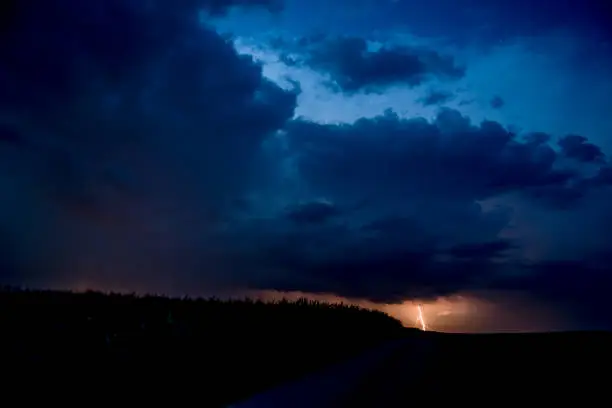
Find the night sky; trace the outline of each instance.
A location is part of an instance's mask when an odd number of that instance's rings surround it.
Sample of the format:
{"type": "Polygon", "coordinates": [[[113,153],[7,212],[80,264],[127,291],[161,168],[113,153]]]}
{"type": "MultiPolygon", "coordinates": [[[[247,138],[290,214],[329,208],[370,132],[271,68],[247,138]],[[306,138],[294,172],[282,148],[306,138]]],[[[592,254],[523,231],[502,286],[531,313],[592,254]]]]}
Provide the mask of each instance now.
{"type": "Polygon", "coordinates": [[[612,164],[612,23],[612,6],[596,0],[537,1],[471,0],[182,0],[28,0],[2,3],[0,43],[0,283],[33,287],[113,290],[198,295],[308,296],[333,300],[341,299],[381,308],[413,325],[415,303],[423,303],[431,326],[440,330],[483,331],[612,328],[612,164]]]}

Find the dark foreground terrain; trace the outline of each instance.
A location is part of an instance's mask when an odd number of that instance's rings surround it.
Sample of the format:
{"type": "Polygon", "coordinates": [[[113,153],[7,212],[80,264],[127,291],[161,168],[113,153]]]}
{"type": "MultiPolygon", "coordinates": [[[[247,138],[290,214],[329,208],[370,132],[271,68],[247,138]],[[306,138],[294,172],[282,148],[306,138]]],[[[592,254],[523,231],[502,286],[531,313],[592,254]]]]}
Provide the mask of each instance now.
{"type": "Polygon", "coordinates": [[[357,407],[389,407],[408,406],[419,400],[424,404],[471,404],[499,406],[511,403],[524,405],[537,404],[575,404],[586,407],[610,400],[612,396],[609,382],[612,365],[612,333],[575,332],[569,333],[473,335],[425,334],[421,340],[409,342],[385,363],[362,379],[355,392],[351,393],[336,406],[357,407]]]}
{"type": "Polygon", "coordinates": [[[106,398],[122,403],[131,398],[139,402],[197,402],[200,407],[222,406],[359,355],[404,335],[405,331],[400,322],[380,312],[343,305],[335,305],[304,300],[271,302],[175,299],[153,296],[140,297],[128,295],[47,291],[25,291],[7,288],[0,290],[0,368],[5,378],[0,388],[24,396],[47,399],[54,395],[64,398],[88,395],[87,403],[106,398]]]}
{"type": "Polygon", "coordinates": [[[389,349],[365,355],[348,363],[338,365],[320,374],[262,394],[236,404],[235,408],[289,407],[296,408],[366,407],[371,408],[462,405],[469,406],[563,406],[567,405],[584,407],[608,405],[612,394],[609,383],[612,351],[612,333],[575,332],[567,333],[533,334],[463,335],[429,333],[413,334],[391,344],[389,349]]]}
{"type": "Polygon", "coordinates": [[[612,333],[588,332],[536,334],[464,335],[432,333],[403,328],[399,322],[381,313],[353,307],[307,301],[266,303],[250,301],[197,300],[43,291],[18,291],[5,289],[0,292],[0,347],[3,379],[1,383],[5,398],[37,399],[49,402],[57,400],[89,405],[106,403],[121,404],[197,404],[200,408],[233,405],[242,408],[408,407],[418,405],[476,404],[494,406],[512,404],[569,404],[587,407],[609,402],[611,398],[612,333]]]}

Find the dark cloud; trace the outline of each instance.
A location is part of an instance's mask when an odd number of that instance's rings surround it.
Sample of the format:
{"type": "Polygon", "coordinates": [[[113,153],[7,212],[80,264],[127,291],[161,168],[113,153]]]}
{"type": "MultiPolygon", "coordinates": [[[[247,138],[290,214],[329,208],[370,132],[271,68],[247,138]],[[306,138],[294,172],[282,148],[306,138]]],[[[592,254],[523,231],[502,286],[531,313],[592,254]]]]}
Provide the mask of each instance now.
{"type": "Polygon", "coordinates": [[[63,93],[70,97],[84,85],[94,86],[90,79],[93,75],[100,80],[118,82],[130,75],[136,75],[153,59],[161,57],[164,50],[167,54],[179,41],[184,43],[198,34],[198,11],[218,16],[234,6],[274,6],[277,2],[273,0],[191,0],[183,2],[179,6],[160,1],[143,2],[139,1],[130,2],[94,0],[86,3],[69,0],[49,2],[38,0],[29,0],[13,6],[10,28],[5,31],[0,39],[2,45],[4,62],[0,74],[3,93],[2,101],[13,105],[18,102],[32,106],[57,103],[57,98],[63,93]]]}
{"type": "Polygon", "coordinates": [[[329,201],[320,200],[299,204],[294,206],[290,206],[287,211],[287,217],[291,220],[297,223],[321,223],[339,215],[342,213],[339,208],[329,201]]]}
{"type": "MultiPolygon", "coordinates": [[[[307,275],[316,277],[304,282],[306,289],[313,292],[331,292],[354,298],[365,298],[375,301],[388,302],[401,301],[408,297],[425,297],[432,294],[426,290],[435,286],[438,295],[446,289],[446,293],[452,293],[462,286],[464,275],[458,273],[451,277],[433,269],[430,254],[426,253],[394,252],[363,252],[363,248],[356,248],[360,251],[351,252],[353,256],[327,260],[323,262],[312,262],[296,268],[296,276],[307,275]]],[[[291,289],[291,281],[282,282],[284,288],[291,289]]]]}
{"type": "Polygon", "coordinates": [[[489,242],[475,243],[458,245],[451,248],[448,253],[457,258],[488,259],[504,255],[509,250],[513,248],[513,244],[507,240],[497,240],[489,242]]]}
{"type": "Polygon", "coordinates": [[[293,115],[297,93],[283,90],[262,77],[260,66],[249,57],[238,54],[231,44],[198,19],[198,8],[216,15],[234,5],[268,5],[269,1],[188,1],[174,6],[165,2],[81,1],[21,2],[12,26],[3,33],[0,69],[0,119],[2,128],[0,186],[7,197],[1,205],[0,229],[21,251],[10,251],[6,263],[18,268],[21,281],[53,280],[55,284],[114,282],[117,286],[135,284],[154,290],[214,281],[212,267],[205,259],[217,259],[203,249],[232,201],[249,190],[251,183],[268,172],[263,142],[293,115]],[[19,141],[25,148],[11,148],[19,141]]]}
{"type": "Polygon", "coordinates": [[[496,96],[492,98],[490,102],[490,106],[495,109],[499,109],[503,107],[505,105],[505,101],[499,96],[496,96]]]}
{"type": "MultiPolygon", "coordinates": [[[[304,234],[285,235],[283,245],[275,246],[255,263],[264,268],[256,275],[249,275],[250,285],[257,288],[271,288],[287,291],[297,290],[318,293],[332,293],[354,299],[367,299],[377,302],[391,303],[400,302],[408,298],[432,298],[455,294],[462,291],[486,287],[495,280],[500,268],[492,263],[494,256],[500,256],[501,250],[448,259],[441,258],[449,251],[423,241],[423,236],[410,236],[418,231],[407,229],[401,230],[401,236],[379,233],[375,236],[365,234],[359,235],[354,231],[338,230],[329,237],[330,229],[304,234]],[[403,236],[408,242],[400,242],[403,236]],[[348,234],[354,236],[347,239],[348,234]]],[[[486,247],[488,243],[475,244],[474,247],[486,247]]]]}
{"type": "Polygon", "coordinates": [[[343,92],[352,93],[360,91],[375,93],[394,85],[417,86],[433,78],[450,79],[460,79],[465,73],[464,68],[458,65],[452,56],[443,55],[433,50],[419,47],[385,45],[377,46],[368,43],[367,39],[356,37],[337,37],[316,36],[299,39],[295,45],[279,39],[273,45],[286,51],[284,61],[290,64],[303,64],[329,75],[333,85],[343,92]]]}
{"type": "MultiPolygon", "coordinates": [[[[505,0],[432,0],[425,3],[412,0],[390,1],[364,0],[357,6],[352,0],[342,0],[335,11],[338,15],[350,7],[354,12],[345,24],[352,28],[358,24],[365,29],[374,30],[383,28],[387,30],[410,28],[410,32],[424,37],[443,37],[453,42],[463,44],[477,44],[495,46],[518,37],[536,36],[553,30],[566,29],[578,30],[589,33],[595,32],[608,38],[612,38],[610,23],[612,8],[609,2],[598,0],[566,0],[562,2],[551,0],[543,0],[536,2],[528,0],[509,1],[505,0]]],[[[314,4],[324,0],[313,0],[314,4]]]]}
{"type": "Polygon", "coordinates": [[[597,186],[612,186],[612,167],[608,166],[600,167],[596,176],[589,180],[591,183],[597,186]]]}
{"type": "Polygon", "coordinates": [[[578,135],[567,135],[560,139],[558,143],[563,154],[567,157],[583,162],[602,162],[606,157],[599,146],[589,143],[586,137],[578,135]]]}
{"type": "Polygon", "coordinates": [[[542,195],[551,188],[570,190],[585,178],[578,172],[560,167],[558,153],[538,135],[526,137],[528,141],[523,141],[496,122],[486,121],[476,126],[458,112],[450,109],[443,109],[432,123],[420,118],[402,119],[391,113],[371,119],[360,119],[352,125],[323,125],[305,121],[296,121],[289,125],[290,139],[298,156],[298,162],[301,173],[309,182],[324,194],[340,190],[354,196],[368,195],[403,198],[423,196],[469,197],[473,199],[483,199],[506,192],[517,191],[530,195],[542,195]]]}
{"type": "Polygon", "coordinates": [[[424,97],[419,100],[424,106],[439,105],[448,102],[454,98],[454,94],[450,92],[446,91],[440,91],[432,90],[424,97]]]}
{"type": "MultiPolygon", "coordinates": [[[[511,226],[513,208],[503,206],[484,208],[481,201],[510,195],[530,207],[540,208],[551,213],[569,209],[568,201],[576,208],[588,203],[593,193],[607,194],[595,180],[604,180],[607,167],[602,165],[597,176],[579,167],[565,168],[564,153],[554,149],[551,136],[543,133],[515,134],[492,120],[476,125],[454,110],[443,109],[434,120],[400,118],[391,112],[371,119],[361,119],[352,124],[319,124],[299,119],[289,123],[285,137],[299,174],[299,180],[313,195],[329,197],[330,202],[361,203],[350,215],[327,217],[332,205],[312,206],[321,212],[307,230],[293,227],[281,219],[269,219],[253,229],[258,232],[258,255],[251,265],[260,265],[260,273],[248,276],[252,287],[323,292],[393,303],[411,297],[432,297],[483,289],[519,290],[524,276],[523,239],[500,239],[501,231],[511,226]]],[[[534,296],[543,295],[543,290],[523,288],[534,296]]],[[[583,295],[575,292],[576,300],[583,295]]]]}

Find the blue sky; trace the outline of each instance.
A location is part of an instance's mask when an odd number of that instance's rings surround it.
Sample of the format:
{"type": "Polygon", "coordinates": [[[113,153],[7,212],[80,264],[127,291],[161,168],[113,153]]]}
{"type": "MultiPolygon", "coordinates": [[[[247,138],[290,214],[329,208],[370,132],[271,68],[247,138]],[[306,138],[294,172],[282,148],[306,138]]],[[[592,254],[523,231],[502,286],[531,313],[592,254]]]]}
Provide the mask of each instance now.
{"type": "Polygon", "coordinates": [[[6,54],[0,67],[0,185],[6,197],[0,208],[0,277],[4,283],[38,286],[116,289],[173,293],[278,295],[286,292],[347,299],[387,310],[412,324],[412,302],[425,302],[439,329],[470,331],[609,327],[610,241],[612,228],[612,173],[607,156],[612,153],[612,36],[606,24],[610,9],[597,2],[428,1],[298,1],[215,1],[189,2],[180,7],[157,2],[78,2],[65,0],[26,9],[15,6],[1,38],[6,54]]]}

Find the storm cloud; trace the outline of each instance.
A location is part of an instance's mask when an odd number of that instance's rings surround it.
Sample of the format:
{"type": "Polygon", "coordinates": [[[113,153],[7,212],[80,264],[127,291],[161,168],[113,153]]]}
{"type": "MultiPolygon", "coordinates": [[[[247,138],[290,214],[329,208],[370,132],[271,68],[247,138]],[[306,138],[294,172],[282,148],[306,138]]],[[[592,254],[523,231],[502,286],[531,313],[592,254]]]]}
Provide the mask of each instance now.
{"type": "MultiPolygon", "coordinates": [[[[289,122],[284,136],[290,150],[287,156],[298,172],[295,181],[313,197],[326,197],[326,201],[300,204],[289,214],[302,224],[299,228],[278,218],[267,218],[245,227],[258,237],[260,251],[251,265],[259,265],[261,272],[248,279],[253,287],[333,293],[350,298],[365,298],[380,302],[399,302],[407,298],[431,298],[472,290],[509,288],[508,282],[525,282],[522,274],[527,270],[539,270],[539,260],[529,260],[524,256],[521,239],[500,239],[500,234],[512,225],[513,211],[511,204],[485,208],[487,200],[510,196],[530,206],[554,213],[588,206],[593,194],[610,197],[608,190],[597,183],[608,168],[600,161],[598,172],[593,172],[582,159],[577,166],[566,166],[567,151],[555,147],[553,136],[542,133],[515,134],[492,120],[475,124],[455,110],[443,108],[432,121],[421,118],[403,119],[392,112],[370,119],[362,119],[350,124],[321,124],[299,119],[289,122]],[[341,206],[352,211],[340,211],[341,206]]],[[[555,292],[555,282],[551,278],[548,289],[534,284],[532,294],[538,296],[549,290],[555,292]]]]}
{"type": "Polygon", "coordinates": [[[5,46],[0,71],[3,83],[0,152],[3,158],[0,182],[9,200],[3,200],[1,229],[12,243],[28,250],[9,252],[12,279],[99,280],[136,281],[172,285],[172,270],[193,269],[202,257],[199,253],[213,225],[222,219],[227,203],[244,193],[250,183],[266,172],[262,143],[293,115],[297,92],[284,90],[262,77],[261,67],[248,56],[239,55],[230,43],[197,18],[199,5],[216,14],[240,2],[186,2],[183,8],[165,6],[165,2],[149,3],[150,9],[131,2],[82,2],[60,1],[17,10],[18,23],[1,37],[5,46]]]}
{"type": "Polygon", "coordinates": [[[426,106],[436,105],[440,105],[452,100],[455,96],[452,92],[436,90],[431,90],[426,96],[420,99],[421,103],[426,106]]]}
{"type": "Polygon", "coordinates": [[[283,59],[290,64],[302,64],[330,76],[330,86],[337,88],[340,92],[351,93],[362,91],[368,93],[382,92],[387,88],[395,85],[416,86],[434,78],[457,79],[464,75],[464,68],[457,64],[453,57],[424,47],[411,47],[403,45],[382,45],[368,42],[365,38],[342,36],[338,37],[324,36],[302,37],[295,42],[278,39],[274,42],[275,46],[285,50],[283,59]]]}
{"type": "MultiPolygon", "coordinates": [[[[353,9],[384,29],[394,25],[400,10],[411,10],[414,32],[443,29],[452,49],[427,38],[415,41],[403,31],[378,33],[341,28],[326,35],[300,31],[270,33],[280,40],[270,46],[269,37],[240,38],[222,33],[221,19],[234,19],[235,27],[247,26],[247,14],[234,14],[230,10],[256,8],[286,14],[277,1],[189,1],[176,5],[161,1],[36,1],[11,3],[0,39],[2,56],[0,67],[0,283],[53,287],[91,287],[199,295],[227,290],[270,290],[325,294],[384,303],[400,303],[408,299],[431,299],[465,293],[508,291],[559,304],[594,321],[608,321],[605,287],[610,287],[612,242],[612,173],[603,122],[609,78],[606,62],[588,48],[548,59],[549,37],[519,44],[519,36],[544,30],[543,13],[529,17],[530,25],[482,24],[492,12],[466,13],[485,6],[479,0],[462,12],[456,2],[435,0],[444,12],[410,2],[361,2],[353,9]],[[493,95],[503,95],[504,106],[490,104],[493,95]],[[477,44],[476,48],[457,48],[465,39],[477,44]],[[418,9],[425,17],[427,27],[418,24],[418,9]],[[510,37],[517,43],[499,45],[510,37]]],[[[318,12],[317,19],[347,11],[336,6],[326,15],[314,1],[298,5],[299,17],[318,12]]],[[[512,15],[517,22],[526,10],[518,7],[512,15]]],[[[560,26],[562,18],[554,17],[550,24],[560,26]]],[[[494,9],[505,16],[506,5],[494,9]]]]}
{"type": "MultiPolygon", "coordinates": [[[[301,173],[313,187],[326,194],[338,194],[342,192],[352,198],[367,195],[386,198],[405,199],[412,197],[440,197],[479,200],[516,190],[533,198],[545,198],[548,189],[574,190],[575,186],[587,183],[592,180],[578,169],[565,167],[558,158],[560,154],[538,136],[527,134],[521,138],[494,121],[486,121],[474,126],[467,117],[452,109],[442,109],[432,123],[423,118],[401,119],[391,111],[372,119],[361,119],[351,125],[324,125],[299,120],[288,124],[289,140],[297,154],[297,161],[301,173]]],[[[582,139],[572,144],[573,136],[560,139],[563,154],[584,161],[594,155],[591,151],[595,146],[582,139]]]]}

